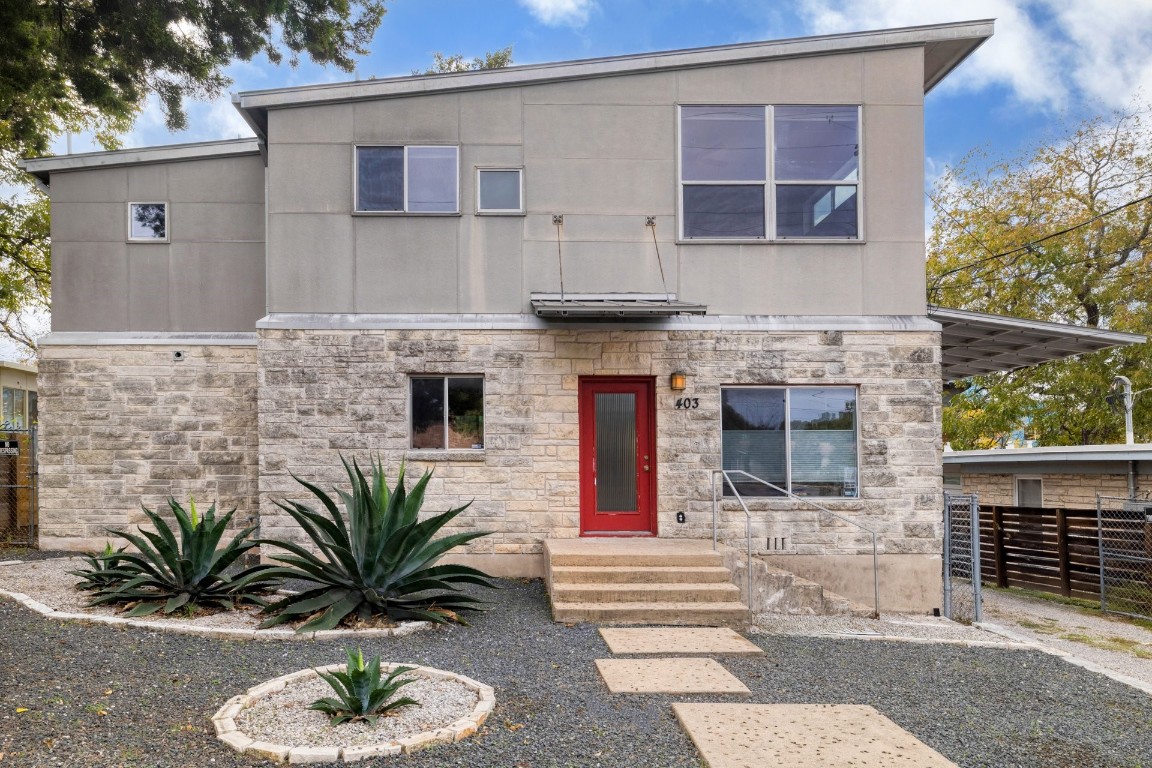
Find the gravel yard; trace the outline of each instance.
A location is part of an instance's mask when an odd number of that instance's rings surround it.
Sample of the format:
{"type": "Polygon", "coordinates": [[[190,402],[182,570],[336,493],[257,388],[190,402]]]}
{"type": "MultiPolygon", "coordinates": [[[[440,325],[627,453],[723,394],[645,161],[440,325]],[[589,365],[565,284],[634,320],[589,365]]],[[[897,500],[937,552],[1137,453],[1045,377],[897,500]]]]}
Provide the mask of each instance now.
{"type": "MultiPolygon", "coordinates": [[[[696,751],[672,717],[672,701],[729,701],[869,704],[961,766],[1072,768],[1152,767],[1152,697],[1039,652],[754,633],[750,638],[768,652],[764,658],[723,658],[721,663],[752,689],[752,697],[706,696],[609,695],[598,678],[592,660],[610,657],[594,626],[552,624],[541,582],[506,581],[492,611],[472,617],[473,626],[445,628],[401,638],[365,638],[364,654],[382,653],[386,661],[424,664],[465,674],[496,688],[497,710],[475,737],[428,752],[364,764],[410,768],[449,766],[528,768],[624,765],[655,768],[700,765],[696,751]]],[[[231,752],[213,737],[208,718],[226,699],[259,682],[296,669],[344,661],[341,640],[289,643],[229,642],[140,630],[66,624],[48,620],[6,599],[0,602],[0,766],[146,766],[150,768],[257,765],[231,752]]]]}

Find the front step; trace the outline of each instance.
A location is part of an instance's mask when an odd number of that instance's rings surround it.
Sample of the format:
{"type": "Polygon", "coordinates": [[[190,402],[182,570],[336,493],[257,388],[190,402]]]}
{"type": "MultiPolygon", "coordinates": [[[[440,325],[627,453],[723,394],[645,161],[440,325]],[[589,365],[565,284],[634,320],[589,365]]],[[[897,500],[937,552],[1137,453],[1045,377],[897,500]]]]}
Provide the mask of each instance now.
{"type": "Polygon", "coordinates": [[[744,627],[748,622],[748,609],[741,603],[664,603],[652,602],[574,603],[553,602],[553,616],[555,621],[568,623],[581,622],[704,626],[717,626],[744,627]]]}
{"type": "Polygon", "coordinates": [[[721,554],[713,550],[710,541],[645,539],[577,539],[545,541],[549,587],[554,620],[561,622],[580,622],[722,626],[745,626],[749,614],[721,554]]]}

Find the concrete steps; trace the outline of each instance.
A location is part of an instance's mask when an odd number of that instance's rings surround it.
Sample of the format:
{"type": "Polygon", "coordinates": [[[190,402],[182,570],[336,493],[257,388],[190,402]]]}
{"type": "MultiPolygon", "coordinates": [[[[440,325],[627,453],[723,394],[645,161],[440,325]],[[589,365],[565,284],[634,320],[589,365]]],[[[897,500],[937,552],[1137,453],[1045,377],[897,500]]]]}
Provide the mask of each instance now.
{"type": "Polygon", "coordinates": [[[713,551],[709,541],[621,538],[552,540],[545,542],[548,581],[554,620],[562,622],[579,622],[724,626],[745,626],[749,618],[747,606],[740,601],[740,594],[720,553],[713,551]]]}

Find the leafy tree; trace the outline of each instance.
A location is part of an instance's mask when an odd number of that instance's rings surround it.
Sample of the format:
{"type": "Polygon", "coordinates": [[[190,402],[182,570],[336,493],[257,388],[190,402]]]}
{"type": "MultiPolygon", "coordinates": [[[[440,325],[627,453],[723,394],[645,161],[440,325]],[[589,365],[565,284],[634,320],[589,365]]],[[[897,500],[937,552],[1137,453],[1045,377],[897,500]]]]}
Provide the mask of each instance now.
{"type": "MultiPolygon", "coordinates": [[[[929,301],[945,306],[1105,329],[1145,333],[1152,330],[1152,129],[1146,107],[1088,120],[1051,145],[1040,146],[1026,156],[978,168],[984,157],[974,153],[944,175],[932,195],[938,209],[929,241],[929,301]]],[[[1123,416],[1112,411],[1104,400],[1115,374],[1129,375],[1136,390],[1152,386],[1152,343],[1055,361],[1032,368],[966,380],[944,411],[944,435],[957,449],[1002,446],[1013,432],[1023,430],[1046,446],[1123,442],[1123,416]]],[[[1138,399],[1134,414],[1137,439],[1152,439],[1152,402],[1138,399]]]]}
{"type": "Polygon", "coordinates": [[[463,55],[458,54],[450,56],[446,56],[440,52],[434,52],[434,61],[433,66],[424,70],[413,70],[412,75],[428,75],[503,68],[512,65],[512,45],[503,49],[492,52],[486,52],[483,57],[475,57],[470,61],[466,60],[463,55]]]}
{"type": "Polygon", "coordinates": [[[21,311],[47,307],[49,270],[47,202],[16,166],[18,158],[47,154],[54,139],[65,132],[91,131],[104,149],[118,148],[117,136],[127,132],[149,94],[157,94],[169,129],[186,128],[185,99],[215,99],[232,83],[222,72],[233,59],[247,60],[262,54],[276,64],[285,58],[294,66],[301,56],[351,72],[355,56],[364,53],[386,10],[381,0],[6,0],[0,3],[0,184],[24,189],[0,201],[0,326],[15,340],[32,348],[33,340],[18,328],[21,311]]]}

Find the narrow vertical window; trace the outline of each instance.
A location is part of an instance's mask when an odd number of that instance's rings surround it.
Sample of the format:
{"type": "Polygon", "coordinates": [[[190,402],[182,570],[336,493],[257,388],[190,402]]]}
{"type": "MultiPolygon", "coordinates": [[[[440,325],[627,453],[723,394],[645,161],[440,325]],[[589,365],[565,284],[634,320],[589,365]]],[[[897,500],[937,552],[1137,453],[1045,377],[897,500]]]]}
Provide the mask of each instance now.
{"type": "Polygon", "coordinates": [[[764,196],[766,177],[765,107],[704,107],[686,106],[681,108],[681,158],[683,229],[685,238],[762,238],[766,235],[764,196]]]}
{"type": "Polygon", "coordinates": [[[859,109],[854,106],[782,106],[774,108],[776,236],[782,238],[858,238],[859,124],[859,109]]]}

